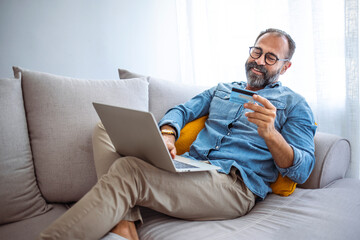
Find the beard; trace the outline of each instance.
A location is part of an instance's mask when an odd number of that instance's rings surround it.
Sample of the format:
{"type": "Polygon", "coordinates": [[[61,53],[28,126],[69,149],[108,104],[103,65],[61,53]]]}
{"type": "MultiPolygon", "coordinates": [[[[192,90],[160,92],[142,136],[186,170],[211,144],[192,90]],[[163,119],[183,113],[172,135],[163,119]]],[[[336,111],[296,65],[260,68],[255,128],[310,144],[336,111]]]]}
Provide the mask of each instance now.
{"type": "Polygon", "coordinates": [[[245,65],[246,74],[247,78],[247,82],[251,87],[256,88],[261,88],[261,89],[270,84],[274,82],[276,82],[280,75],[281,69],[281,68],[278,70],[274,72],[270,72],[262,65],[258,65],[255,61],[253,62],[249,62],[247,61],[245,65]],[[250,68],[255,68],[259,70],[259,71],[263,73],[262,75],[258,75],[252,72],[250,68]]]}

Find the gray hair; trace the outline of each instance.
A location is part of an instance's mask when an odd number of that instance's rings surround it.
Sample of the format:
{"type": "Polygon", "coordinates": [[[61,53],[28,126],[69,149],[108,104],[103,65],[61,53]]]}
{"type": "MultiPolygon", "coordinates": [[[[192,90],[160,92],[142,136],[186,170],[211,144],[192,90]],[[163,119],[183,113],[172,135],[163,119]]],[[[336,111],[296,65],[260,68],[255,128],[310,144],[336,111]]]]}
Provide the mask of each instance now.
{"type": "Polygon", "coordinates": [[[285,32],[285,31],[273,28],[269,28],[264,31],[261,32],[258,36],[255,41],[255,45],[261,36],[262,36],[267,33],[276,33],[280,36],[284,36],[287,40],[288,41],[288,45],[289,49],[288,50],[288,55],[287,57],[290,61],[295,51],[296,46],[295,42],[288,33],[285,32]]]}

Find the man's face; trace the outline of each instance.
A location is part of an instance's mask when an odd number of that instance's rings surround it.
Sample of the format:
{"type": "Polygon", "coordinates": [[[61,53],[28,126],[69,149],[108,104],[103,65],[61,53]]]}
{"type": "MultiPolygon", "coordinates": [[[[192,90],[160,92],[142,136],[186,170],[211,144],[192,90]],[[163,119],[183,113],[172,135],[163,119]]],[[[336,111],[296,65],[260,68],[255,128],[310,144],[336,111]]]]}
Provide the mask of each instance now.
{"type": "Polygon", "coordinates": [[[250,55],[246,62],[245,67],[248,85],[254,89],[262,89],[267,85],[277,81],[280,75],[284,73],[291,64],[290,62],[277,61],[274,65],[269,65],[265,63],[265,53],[271,53],[278,57],[279,59],[283,59],[287,57],[288,45],[286,38],[276,35],[272,33],[267,33],[262,36],[256,43],[255,47],[262,48],[262,54],[259,59],[254,59],[250,55]]]}
{"type": "Polygon", "coordinates": [[[261,89],[265,87],[267,85],[277,81],[280,75],[281,68],[276,70],[269,70],[263,65],[259,65],[254,61],[249,62],[249,60],[248,60],[245,65],[246,71],[247,81],[250,86],[254,88],[258,88],[261,89]],[[252,69],[256,70],[257,73],[253,73],[252,69]],[[261,74],[258,73],[260,72],[261,74]]]}

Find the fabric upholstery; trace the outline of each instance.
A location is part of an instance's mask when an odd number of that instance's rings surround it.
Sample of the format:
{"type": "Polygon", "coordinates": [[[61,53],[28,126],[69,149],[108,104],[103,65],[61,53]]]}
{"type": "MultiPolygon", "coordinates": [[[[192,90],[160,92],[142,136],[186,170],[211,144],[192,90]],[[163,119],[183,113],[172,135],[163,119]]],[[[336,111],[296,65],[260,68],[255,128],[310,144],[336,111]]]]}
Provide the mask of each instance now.
{"type": "MultiPolygon", "coordinates": [[[[64,201],[77,198],[92,184],[78,179],[96,180],[95,173],[88,173],[92,168],[87,166],[91,160],[84,162],[81,153],[72,158],[74,148],[79,148],[78,139],[71,141],[76,134],[83,135],[73,125],[82,114],[65,114],[61,107],[70,102],[78,108],[79,102],[86,94],[102,98],[109,93],[106,98],[121,99],[114,91],[127,97],[135,92],[132,88],[143,84],[136,80],[132,83],[125,81],[119,84],[127,90],[118,90],[116,81],[102,82],[92,82],[85,80],[74,79],[28,71],[26,79],[33,78],[25,84],[30,102],[27,111],[31,123],[27,129],[22,98],[20,80],[0,80],[0,182],[0,239],[35,239],[38,233],[66,211],[65,205],[53,204],[52,210],[42,199],[36,184],[31,152],[27,133],[30,131],[35,152],[47,154],[52,157],[38,159],[37,173],[42,182],[43,189],[47,191],[47,195],[54,199],[64,201]],[[50,114],[43,114],[47,121],[53,121],[57,124],[46,123],[43,127],[39,126],[45,122],[34,114],[45,113],[40,109],[45,107],[50,114]],[[101,97],[93,93],[95,87],[99,87],[101,97]],[[63,139],[58,151],[54,145],[60,143],[59,139],[63,139]],[[68,133],[70,140],[65,139],[62,132],[68,133]],[[16,221],[24,218],[26,220],[5,224],[6,221],[16,221]],[[54,92],[52,88],[59,88],[59,93],[54,92]],[[56,115],[57,119],[48,117],[52,114],[56,115]],[[54,192],[49,192],[47,188],[54,188],[54,192]],[[66,93],[65,88],[69,88],[71,93],[66,93]],[[109,88],[106,92],[104,84],[109,88]],[[39,131],[42,127],[47,131],[39,131]],[[34,87],[26,86],[33,83],[34,87]],[[63,146],[67,141],[67,147],[63,146]],[[44,175],[44,171],[50,172],[44,175]],[[52,134],[53,138],[47,137],[52,134]]],[[[348,140],[332,135],[318,132],[315,137],[316,153],[316,163],[313,173],[307,182],[300,187],[307,188],[322,188],[320,189],[307,189],[297,188],[291,196],[285,198],[272,194],[255,206],[254,210],[244,217],[223,221],[188,221],[172,218],[148,209],[141,208],[144,224],[137,230],[142,240],[153,239],[278,239],[358,239],[360,235],[359,221],[360,211],[360,181],[355,179],[338,179],[345,175],[350,159],[350,146],[348,140]]],[[[166,101],[182,102],[187,100],[186,92],[194,90],[192,86],[181,87],[177,92],[172,82],[155,79],[151,87],[152,105],[159,101],[165,107],[173,104],[166,101]],[[159,86],[162,83],[170,86],[159,86]]],[[[165,109],[154,105],[153,108],[160,119],[165,109]]],[[[97,118],[90,114],[89,121],[98,122],[97,118]]],[[[144,89],[140,87],[136,91],[143,93],[144,89]]],[[[90,137],[93,125],[88,132],[90,137]]],[[[146,78],[150,84],[152,79],[146,78]]],[[[20,68],[16,73],[20,75],[20,68]]]]}
{"type": "Polygon", "coordinates": [[[51,205],[47,204],[41,195],[36,181],[30,145],[28,136],[28,132],[21,89],[21,83],[19,79],[0,79],[0,127],[1,131],[0,138],[0,224],[3,224],[33,217],[42,214],[51,209],[51,205]]]}
{"type": "Polygon", "coordinates": [[[59,217],[66,212],[68,208],[64,205],[58,204],[53,204],[53,208],[49,211],[44,214],[20,221],[8,224],[2,225],[0,227],[0,236],[2,240],[32,240],[36,239],[42,230],[44,229],[59,217]]]}
{"type": "Polygon", "coordinates": [[[119,77],[120,79],[124,79],[139,78],[140,78],[144,77],[149,78],[145,76],[140,74],[134,73],[124,69],[118,69],[119,77]]]}
{"type": "Polygon", "coordinates": [[[203,91],[209,87],[202,86],[192,86],[174,82],[159,79],[150,77],[149,80],[149,109],[154,115],[158,122],[170,108],[174,106],[185,102],[203,91]]]}
{"type": "Polygon", "coordinates": [[[286,197],[291,195],[295,190],[297,185],[297,183],[293,181],[289,178],[286,176],[284,177],[279,173],[278,177],[276,181],[270,184],[270,188],[271,188],[273,193],[278,195],[286,197]]]}
{"type": "Polygon", "coordinates": [[[190,149],[191,144],[195,141],[197,136],[202,129],[204,128],[206,120],[208,116],[204,116],[202,117],[197,119],[187,124],[181,129],[179,137],[175,143],[176,150],[178,155],[184,154],[184,153],[189,151],[190,149]]]}
{"type": "Polygon", "coordinates": [[[308,180],[303,184],[298,187],[313,189],[320,188],[324,187],[333,181],[339,179],[344,178],[349,166],[350,162],[351,154],[350,149],[350,145],[349,141],[341,137],[335,135],[319,132],[317,132],[315,136],[315,156],[316,160],[315,164],[314,169],[308,180]]]}
{"type": "Polygon", "coordinates": [[[50,202],[63,202],[78,201],[97,181],[93,160],[92,145],[91,141],[93,128],[99,119],[91,103],[96,102],[148,111],[148,81],[140,78],[129,81],[109,80],[93,80],[77,79],[21,69],[21,75],[25,106],[34,161],[39,187],[45,199],[50,202]]]}
{"type": "Polygon", "coordinates": [[[283,240],[292,239],[296,240],[311,239],[325,239],[329,240],[348,239],[358,239],[360,235],[359,221],[360,211],[360,205],[355,203],[360,203],[360,181],[355,179],[343,179],[335,181],[332,185],[325,188],[315,190],[297,188],[291,196],[285,198],[271,193],[264,201],[258,202],[252,211],[248,214],[242,217],[230,220],[222,221],[188,221],[172,218],[159,213],[153,212],[148,209],[144,209],[143,213],[144,225],[138,229],[139,235],[142,240],[159,239],[171,239],[176,240],[185,239],[189,240],[202,239],[230,240],[249,239],[255,239],[268,240],[279,239],[283,240]]]}
{"type": "MultiPolygon", "coordinates": [[[[153,113],[158,122],[163,117],[167,110],[174,106],[185,102],[203,91],[210,87],[204,86],[192,86],[171,81],[151,77],[147,77],[149,84],[149,111],[153,113]]],[[[141,75],[127,71],[128,70],[119,69],[119,73],[120,79],[124,79],[135,78],[141,75]]]]}

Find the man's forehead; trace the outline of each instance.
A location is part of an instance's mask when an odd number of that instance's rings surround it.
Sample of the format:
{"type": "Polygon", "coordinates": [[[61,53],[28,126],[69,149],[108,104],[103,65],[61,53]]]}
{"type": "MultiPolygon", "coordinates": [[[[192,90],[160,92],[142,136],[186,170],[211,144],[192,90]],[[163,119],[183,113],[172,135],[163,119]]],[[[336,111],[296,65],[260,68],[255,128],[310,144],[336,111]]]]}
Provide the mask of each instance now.
{"type": "Polygon", "coordinates": [[[271,51],[275,53],[282,53],[285,55],[288,50],[288,42],[285,36],[282,35],[278,33],[274,33],[270,32],[272,33],[266,33],[259,38],[256,43],[255,46],[259,46],[259,47],[263,48],[263,50],[271,51]]]}

